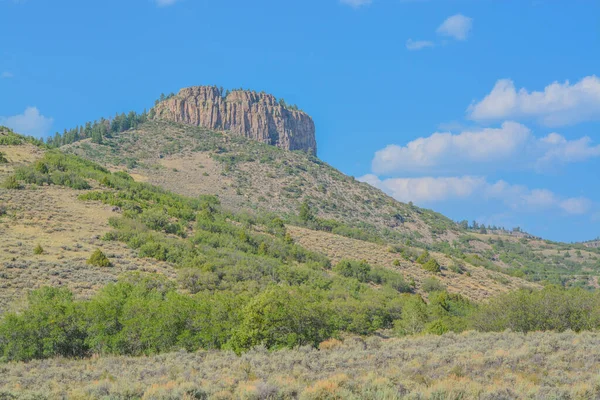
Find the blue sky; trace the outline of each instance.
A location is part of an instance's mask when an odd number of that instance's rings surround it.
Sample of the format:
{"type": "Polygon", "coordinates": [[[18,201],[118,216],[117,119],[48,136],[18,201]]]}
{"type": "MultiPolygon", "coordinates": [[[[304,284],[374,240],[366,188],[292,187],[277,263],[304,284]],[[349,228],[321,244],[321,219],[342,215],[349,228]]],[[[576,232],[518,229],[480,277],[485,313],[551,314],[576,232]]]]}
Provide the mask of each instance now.
{"type": "Polygon", "coordinates": [[[117,112],[149,108],[161,92],[168,93],[191,85],[212,84],[229,88],[242,87],[268,91],[298,105],[314,117],[320,157],[346,173],[363,179],[397,197],[441,212],[456,220],[465,219],[511,227],[520,226],[535,234],[556,240],[575,241],[590,239],[600,236],[600,188],[597,181],[600,162],[600,3],[595,1],[389,0],[253,0],[126,0],[83,1],[0,0],[0,123],[40,137],[117,112]]]}

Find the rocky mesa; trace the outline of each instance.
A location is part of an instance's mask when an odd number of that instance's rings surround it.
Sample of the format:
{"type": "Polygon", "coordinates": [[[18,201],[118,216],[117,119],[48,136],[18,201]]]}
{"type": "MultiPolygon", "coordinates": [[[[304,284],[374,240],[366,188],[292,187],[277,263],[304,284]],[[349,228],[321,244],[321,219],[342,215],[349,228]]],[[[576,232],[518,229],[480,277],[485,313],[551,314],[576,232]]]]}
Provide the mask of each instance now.
{"type": "Polygon", "coordinates": [[[315,134],[315,126],[311,117],[306,113],[277,100],[273,95],[244,90],[234,90],[225,94],[220,88],[209,86],[198,86],[183,89],[177,94],[160,102],[154,107],[153,118],[204,127],[210,129],[224,131],[243,136],[288,150],[302,150],[316,155],[317,149],[315,134]]]}

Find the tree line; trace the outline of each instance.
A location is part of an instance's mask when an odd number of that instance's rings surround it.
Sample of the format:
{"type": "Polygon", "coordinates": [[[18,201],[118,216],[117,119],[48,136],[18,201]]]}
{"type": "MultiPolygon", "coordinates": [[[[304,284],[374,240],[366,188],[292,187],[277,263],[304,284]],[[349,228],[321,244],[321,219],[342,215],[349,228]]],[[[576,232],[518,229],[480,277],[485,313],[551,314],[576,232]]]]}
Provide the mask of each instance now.
{"type": "Polygon", "coordinates": [[[90,138],[93,143],[99,144],[103,144],[105,138],[111,138],[115,134],[126,131],[130,129],[134,129],[151,118],[151,114],[145,110],[140,115],[134,111],[127,113],[116,114],[113,118],[109,119],[102,118],[71,129],[65,129],[62,134],[56,132],[55,135],[47,138],[46,143],[48,146],[56,148],[90,138]]]}

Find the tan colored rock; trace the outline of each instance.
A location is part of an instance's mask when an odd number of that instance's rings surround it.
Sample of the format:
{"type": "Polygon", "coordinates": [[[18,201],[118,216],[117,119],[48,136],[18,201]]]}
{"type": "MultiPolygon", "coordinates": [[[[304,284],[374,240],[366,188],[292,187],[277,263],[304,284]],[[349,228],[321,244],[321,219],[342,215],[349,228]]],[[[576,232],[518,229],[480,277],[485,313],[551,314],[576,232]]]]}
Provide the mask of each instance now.
{"type": "Polygon", "coordinates": [[[178,94],[161,102],[154,107],[155,114],[154,118],[199,126],[215,130],[227,131],[288,150],[302,150],[316,155],[315,125],[311,117],[302,111],[292,109],[279,103],[275,97],[268,94],[242,90],[232,91],[225,98],[217,87],[201,86],[182,89],[178,94]]]}

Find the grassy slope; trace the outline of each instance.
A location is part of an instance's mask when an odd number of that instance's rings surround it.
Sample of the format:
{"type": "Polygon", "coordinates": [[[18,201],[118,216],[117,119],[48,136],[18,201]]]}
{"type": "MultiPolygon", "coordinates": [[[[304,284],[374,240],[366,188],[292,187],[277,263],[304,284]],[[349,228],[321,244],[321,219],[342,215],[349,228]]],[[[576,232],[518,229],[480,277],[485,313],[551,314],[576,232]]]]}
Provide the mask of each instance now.
{"type": "Polygon", "coordinates": [[[488,334],[468,332],[460,335],[429,336],[387,340],[372,337],[365,340],[348,337],[343,343],[334,340],[322,344],[322,350],[302,348],[271,353],[259,349],[238,357],[232,353],[203,351],[196,353],[181,352],[145,358],[106,357],[70,361],[60,359],[3,365],[0,370],[0,398],[11,398],[10,393],[39,399],[68,397],[72,399],[129,398],[161,399],[186,398],[245,399],[399,399],[403,398],[418,399],[591,399],[600,397],[600,333],[533,333],[527,335],[507,332],[488,334]]]}
{"type": "Polygon", "coordinates": [[[455,239],[452,221],[434,212],[413,207],[396,201],[374,188],[345,175],[319,160],[300,153],[283,151],[277,148],[235,136],[229,136],[186,125],[155,121],[143,124],[136,130],[123,133],[107,141],[107,145],[95,145],[86,140],[67,146],[66,150],[104,164],[126,167],[134,159],[139,166],[135,170],[139,179],[160,185],[183,195],[218,194],[224,204],[236,210],[259,209],[281,213],[296,213],[301,202],[306,199],[317,209],[321,217],[334,219],[356,225],[362,224],[380,232],[392,230],[400,237],[428,243],[441,238],[448,239],[441,231],[445,231],[455,239]]]}
{"type": "MultiPolygon", "coordinates": [[[[151,259],[139,259],[134,252],[122,243],[104,241],[100,239],[110,228],[108,218],[119,215],[109,206],[96,202],[84,202],[76,199],[81,192],[66,187],[46,186],[14,191],[0,188],[0,204],[4,209],[5,215],[0,215],[0,298],[0,314],[11,309],[20,308],[27,291],[43,286],[66,287],[83,297],[87,297],[108,283],[116,281],[118,276],[127,271],[159,272],[174,279],[175,273],[168,264],[151,259]],[[114,268],[102,269],[91,267],[85,261],[96,248],[101,248],[112,259],[118,260],[114,268]],[[39,243],[45,251],[42,255],[35,255],[33,250],[39,243]]],[[[27,165],[43,156],[44,150],[29,144],[13,146],[0,146],[0,151],[7,156],[9,163],[0,165],[0,183],[17,167],[27,165]]]]}
{"type": "MultiPolygon", "coordinates": [[[[377,244],[339,236],[324,232],[320,232],[298,227],[289,227],[288,230],[296,242],[307,248],[315,250],[326,255],[335,263],[345,258],[365,260],[371,265],[386,267],[400,272],[406,277],[415,281],[417,290],[424,295],[421,289],[425,281],[433,275],[424,270],[419,264],[405,260],[397,254],[391,253],[385,245],[377,244]]],[[[459,293],[473,300],[483,300],[507,291],[525,287],[537,288],[538,285],[507,275],[468,264],[463,264],[462,273],[456,273],[450,268],[458,262],[441,253],[431,253],[442,266],[442,272],[436,276],[450,293],[459,293]]]]}
{"type": "MultiPolygon", "coordinates": [[[[111,230],[107,219],[121,215],[113,207],[96,202],[86,202],[76,199],[83,192],[65,187],[50,186],[32,187],[22,190],[9,190],[0,188],[0,203],[6,207],[6,215],[0,217],[0,232],[4,239],[0,245],[0,283],[3,289],[0,293],[0,312],[22,306],[22,301],[28,290],[46,285],[69,288],[79,297],[88,297],[107,283],[116,281],[117,277],[127,271],[158,272],[173,279],[178,275],[174,265],[149,258],[138,258],[136,252],[119,242],[100,240],[105,233],[111,230]],[[100,269],[87,265],[86,260],[96,248],[100,248],[113,260],[114,268],[100,269]],[[35,255],[33,249],[39,243],[45,251],[42,255],[35,255]]],[[[417,291],[422,294],[421,286],[426,278],[432,276],[415,263],[401,259],[399,255],[390,253],[385,245],[355,240],[328,233],[293,227],[289,227],[289,232],[299,244],[325,254],[335,262],[342,258],[365,259],[373,265],[392,269],[402,274],[406,280],[415,282],[417,291]],[[393,260],[401,260],[400,266],[393,266],[393,260]],[[329,242],[329,247],[322,246],[329,242]]],[[[438,277],[451,291],[460,293],[471,299],[478,300],[528,284],[521,280],[465,264],[465,271],[469,276],[452,272],[449,268],[454,262],[440,253],[433,253],[445,269],[438,277]]],[[[44,155],[43,149],[27,144],[16,146],[0,146],[0,150],[7,155],[10,163],[0,167],[0,182],[17,167],[28,165],[44,155]]],[[[93,190],[100,188],[95,181],[90,181],[93,190]]]]}
{"type": "Polygon", "coordinates": [[[398,202],[376,189],[347,176],[318,160],[299,153],[286,152],[271,146],[194,127],[166,122],[154,121],[143,124],[135,130],[122,133],[106,141],[106,145],[96,145],[84,140],[62,149],[118,169],[128,167],[135,179],[156,184],[183,195],[217,194],[227,208],[239,211],[261,210],[291,215],[296,213],[301,202],[307,200],[322,218],[331,218],[383,236],[388,243],[429,249],[457,257],[467,254],[478,255],[462,260],[467,265],[473,264],[535,281],[543,281],[588,287],[597,287],[600,249],[590,249],[582,246],[548,242],[533,238],[521,238],[493,233],[483,234],[464,230],[440,214],[398,202]]]}

